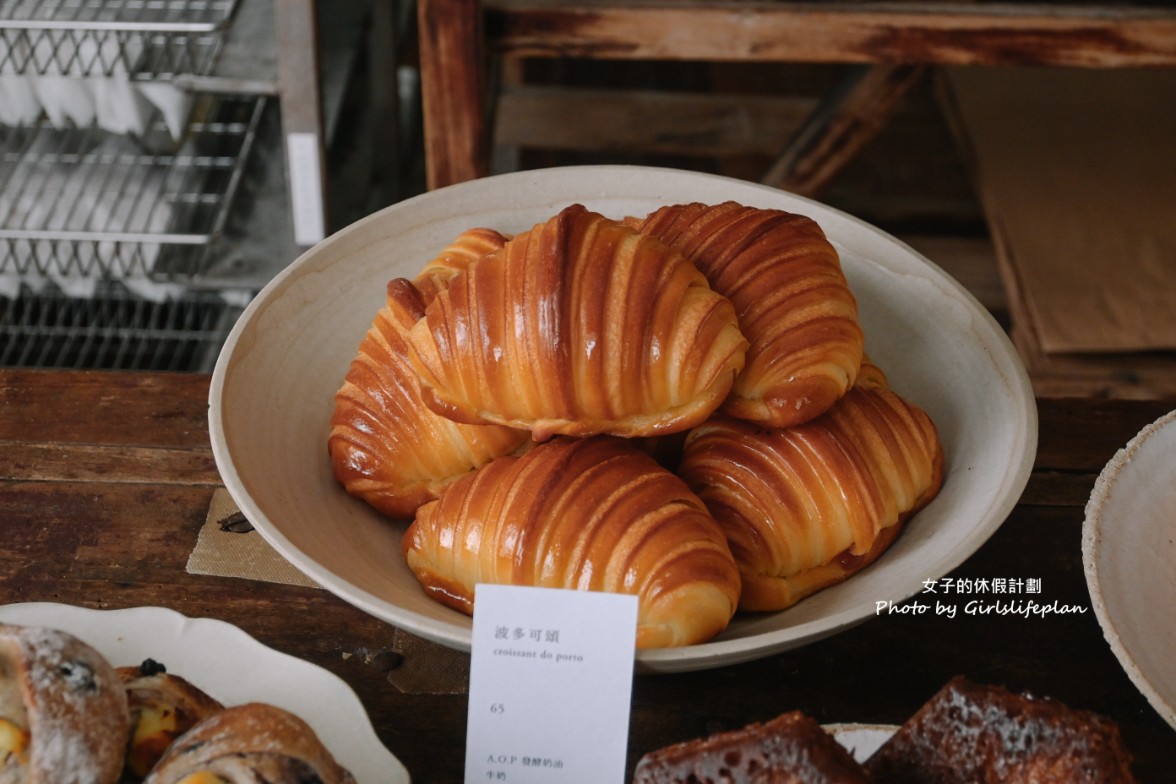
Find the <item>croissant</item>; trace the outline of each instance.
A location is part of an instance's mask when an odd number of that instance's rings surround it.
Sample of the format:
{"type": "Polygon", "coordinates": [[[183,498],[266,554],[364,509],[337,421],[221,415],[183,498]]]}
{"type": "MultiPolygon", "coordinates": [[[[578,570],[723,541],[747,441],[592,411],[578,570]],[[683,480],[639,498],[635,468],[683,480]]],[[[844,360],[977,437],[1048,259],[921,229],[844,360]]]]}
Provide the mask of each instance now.
{"type": "Polygon", "coordinates": [[[902,523],[936,496],[942,484],[943,453],[934,424],[924,412],[885,387],[874,385],[854,387],[826,413],[807,423],[786,429],[767,429],[721,414],[689,433],[678,473],[699,496],[722,526],[742,574],[741,610],[780,610],[855,573],[878,558],[898,536],[902,523]]]}
{"type": "Polygon", "coordinates": [[[487,228],[472,228],[463,232],[422,268],[413,280],[425,303],[431,302],[439,292],[447,288],[450,280],[481,258],[501,248],[507,240],[506,236],[495,230],[487,228]]]}
{"type": "Polygon", "coordinates": [[[125,764],[125,780],[142,781],[174,740],[203,720],[225,708],[221,703],[182,677],[167,672],[164,666],[148,658],[138,666],[119,667],[116,671],[126,691],[130,713],[130,733],[125,764]]]}
{"type": "Polygon", "coordinates": [[[475,585],[480,582],[622,593],[638,596],[637,648],[656,648],[686,645],[707,640],[726,628],[737,606],[740,577],[721,529],[683,482],[628,440],[606,436],[579,439],[558,438],[542,443],[523,456],[501,458],[454,483],[438,501],[424,505],[402,539],[408,565],[431,598],[472,615],[475,585]]]}
{"type": "Polygon", "coordinates": [[[576,204],[508,241],[501,250],[482,258],[450,281],[409,334],[413,365],[419,374],[424,402],[437,412],[460,421],[494,423],[527,428],[539,442],[557,434],[644,436],[684,430],[706,418],[723,401],[743,363],[746,345],[730,301],[714,292],[690,261],[657,240],[576,204]]]}
{"type": "Polygon", "coordinates": [[[417,378],[407,358],[406,334],[425,311],[421,293],[405,278],[389,282],[386,302],[363,339],[335,399],[327,448],[335,476],[347,491],[392,517],[410,517],[419,505],[436,498],[448,483],[494,458],[525,445],[531,436],[527,431],[489,424],[473,425],[456,423],[431,411],[422,403],[417,378]]]}
{"type": "Polygon", "coordinates": [[[750,343],[745,364],[723,409],[732,416],[775,427],[785,427],[803,422],[825,411],[853,385],[862,358],[864,339],[857,315],[857,305],[842,270],[839,255],[816,222],[804,216],[773,209],[760,209],[727,202],[712,206],[696,203],[666,206],[633,223],[642,233],[654,235],[682,252],[703,272],[713,289],[733,301],[742,331],[750,343]]]}
{"type": "Polygon", "coordinates": [[[353,776],[337,762],[310,726],[299,717],[283,709],[263,703],[248,703],[228,708],[202,721],[175,741],[145,780],[145,784],[255,784],[262,781],[277,784],[356,784],[353,776]]]}
{"type": "Polygon", "coordinates": [[[129,725],[127,701],[121,682],[109,662],[95,648],[66,632],[41,627],[0,624],[0,782],[27,784],[116,784],[122,772],[129,725]]]}

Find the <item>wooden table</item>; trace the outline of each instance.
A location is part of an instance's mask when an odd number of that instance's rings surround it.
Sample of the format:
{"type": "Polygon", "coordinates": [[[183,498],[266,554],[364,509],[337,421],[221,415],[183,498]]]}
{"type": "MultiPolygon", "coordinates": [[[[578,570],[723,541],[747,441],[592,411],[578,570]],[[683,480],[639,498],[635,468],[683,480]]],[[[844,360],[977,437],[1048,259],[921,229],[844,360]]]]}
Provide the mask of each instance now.
{"type": "MultiPolygon", "coordinates": [[[[461,782],[466,714],[466,695],[394,687],[397,657],[388,655],[395,631],[322,590],[187,573],[185,566],[220,480],[208,444],[206,405],[209,378],[197,375],[0,369],[0,602],[51,601],[104,609],[161,604],[193,617],[214,617],[233,623],[264,643],[324,667],[346,680],[361,697],[380,737],[418,782],[461,782]]],[[[1107,714],[1120,724],[1141,782],[1176,781],[1174,733],[1134,687],[1105,643],[1093,611],[1044,619],[997,616],[880,616],[827,640],[761,660],[711,671],[636,677],[629,749],[630,768],[640,755],[661,745],[801,709],[823,722],[900,723],[954,674],[1029,690],[1107,714]]],[[[1039,579],[1043,601],[1090,606],[1079,549],[1084,506],[1099,470],[1140,428],[1173,407],[1170,402],[1039,400],[1041,427],[1036,468],[1023,497],[999,532],[955,573],[955,577],[1039,579]]],[[[468,668],[467,656],[446,658],[468,668]]]]}

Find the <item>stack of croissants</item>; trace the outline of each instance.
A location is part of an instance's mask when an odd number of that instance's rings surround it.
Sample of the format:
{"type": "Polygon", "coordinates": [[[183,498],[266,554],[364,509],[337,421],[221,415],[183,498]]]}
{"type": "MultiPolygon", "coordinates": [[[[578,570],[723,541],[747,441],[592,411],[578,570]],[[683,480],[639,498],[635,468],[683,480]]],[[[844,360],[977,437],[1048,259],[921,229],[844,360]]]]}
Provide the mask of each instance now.
{"type": "Polygon", "coordinates": [[[638,648],[661,648],[706,642],[725,630],[736,612],[778,611],[861,570],[887,550],[907,520],[936,496],[943,481],[943,452],[935,426],[925,412],[890,390],[885,373],[867,358],[856,303],[835,248],[815,221],[801,214],[729,203],[667,205],[643,217],[608,218],[576,203],[514,237],[490,228],[470,228],[424,264],[416,278],[390,280],[386,300],[360,344],[335,399],[327,450],[338,482],[391,519],[410,520],[401,549],[427,595],[471,615],[476,584],[489,583],[626,593],[638,596],[638,648]]]}
{"type": "Polygon", "coordinates": [[[226,706],[193,683],[149,658],[136,665],[115,665],[105,655],[75,634],[49,627],[0,623],[0,781],[4,784],[257,784],[261,782],[316,782],[320,784],[356,784],[353,775],[338,763],[312,728],[301,717],[281,707],[258,701],[226,706]]]}

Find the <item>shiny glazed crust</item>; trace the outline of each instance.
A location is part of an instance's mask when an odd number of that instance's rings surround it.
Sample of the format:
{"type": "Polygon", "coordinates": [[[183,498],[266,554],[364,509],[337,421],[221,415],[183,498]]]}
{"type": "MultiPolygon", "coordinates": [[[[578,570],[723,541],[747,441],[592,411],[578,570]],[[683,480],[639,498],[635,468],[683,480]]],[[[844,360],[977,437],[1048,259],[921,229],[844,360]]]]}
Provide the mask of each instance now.
{"type": "Polygon", "coordinates": [[[755,611],[783,609],[820,589],[844,580],[878,558],[899,534],[900,524],[935,497],[942,483],[943,457],[935,427],[925,413],[888,390],[874,385],[854,388],[827,412],[813,421],[787,429],[764,429],[744,421],[721,415],[690,432],[678,472],[722,525],[744,578],[740,609],[755,611]]]}
{"type": "Polygon", "coordinates": [[[424,300],[419,290],[408,280],[398,279],[388,283],[386,304],[378,313],[363,340],[336,397],[327,447],[335,477],[346,490],[389,516],[408,518],[423,503],[435,499],[449,483],[500,455],[510,453],[530,440],[528,431],[487,424],[477,425],[459,424],[436,414],[421,401],[418,381],[407,356],[406,335],[416,321],[424,315],[424,300]]]}
{"type": "Polygon", "coordinates": [[[437,294],[447,288],[451,279],[485,256],[502,248],[509,238],[495,230],[487,228],[472,228],[463,232],[423,267],[413,281],[426,303],[431,302],[437,294]]]}
{"type": "Polygon", "coordinates": [[[998,686],[974,684],[961,676],[950,681],[895,733],[865,764],[878,784],[952,784],[963,781],[984,784],[1134,784],[1130,756],[1122,744],[1117,724],[1097,714],[1069,707],[1056,700],[1019,694],[998,686]]]}
{"type": "Polygon", "coordinates": [[[655,236],[682,252],[703,272],[713,289],[733,301],[741,331],[750,342],[745,365],[723,407],[726,414],[778,428],[805,422],[825,411],[853,385],[862,359],[864,338],[857,316],[857,304],[843,273],[838,254],[816,222],[802,215],[726,202],[715,206],[696,203],[665,206],[642,219],[629,221],[643,233],[655,236]]]}
{"type": "Polygon", "coordinates": [[[25,784],[116,784],[122,772],[129,722],[126,696],[115,670],[99,652],[66,632],[38,627],[0,624],[0,716],[27,730],[28,742],[24,753],[0,762],[0,781],[13,781],[25,784]],[[23,771],[6,770],[11,766],[21,766],[23,771]]]}
{"type": "Polygon", "coordinates": [[[199,723],[176,741],[145,780],[145,784],[175,784],[198,772],[210,772],[233,784],[254,784],[258,781],[317,781],[323,784],[355,784],[354,779],[331,755],[309,725],[297,716],[275,706],[259,703],[250,703],[228,708],[199,723]]]}
{"type": "Polygon", "coordinates": [[[420,377],[424,402],[442,415],[465,422],[489,422],[530,429],[537,441],[559,434],[645,436],[684,430],[704,420],[724,399],[743,364],[746,345],[729,300],[713,292],[700,272],[678,253],[620,223],[575,205],[507,242],[503,248],[468,267],[426,309],[425,318],[409,332],[413,364],[420,377]]]}
{"type": "Polygon", "coordinates": [[[623,439],[600,436],[586,439],[556,438],[519,457],[501,458],[453,484],[440,499],[421,508],[402,541],[408,564],[430,596],[456,609],[472,614],[474,587],[479,582],[624,593],[638,596],[638,648],[679,646],[706,641],[726,627],[737,606],[740,577],[720,528],[685,484],[633,444],[623,439]]]}

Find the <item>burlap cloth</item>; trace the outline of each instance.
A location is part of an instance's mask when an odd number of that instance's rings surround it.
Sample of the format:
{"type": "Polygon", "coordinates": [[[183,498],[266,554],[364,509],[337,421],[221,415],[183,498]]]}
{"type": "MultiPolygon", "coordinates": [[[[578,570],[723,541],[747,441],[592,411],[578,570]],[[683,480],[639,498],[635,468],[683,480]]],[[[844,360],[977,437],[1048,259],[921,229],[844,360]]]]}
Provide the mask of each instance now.
{"type": "MultiPolygon", "coordinates": [[[[205,520],[186,566],[189,573],[269,582],[304,587],[321,588],[278,553],[246,520],[226,489],[218,488],[213,494],[205,520]]],[[[468,692],[469,672],[469,655],[434,643],[394,627],[391,659],[395,664],[388,669],[387,680],[401,693],[459,694],[468,692]]],[[[390,656],[381,657],[381,666],[387,666],[390,656]]]]}

